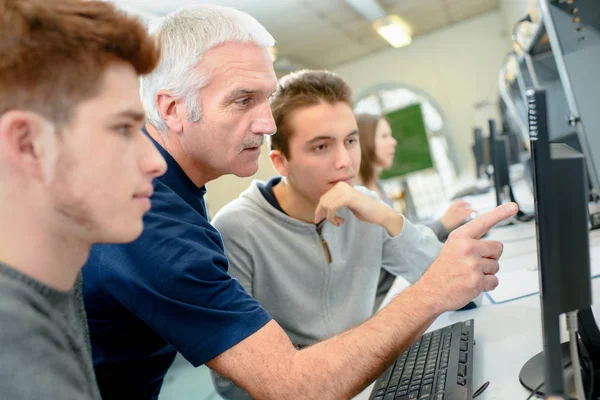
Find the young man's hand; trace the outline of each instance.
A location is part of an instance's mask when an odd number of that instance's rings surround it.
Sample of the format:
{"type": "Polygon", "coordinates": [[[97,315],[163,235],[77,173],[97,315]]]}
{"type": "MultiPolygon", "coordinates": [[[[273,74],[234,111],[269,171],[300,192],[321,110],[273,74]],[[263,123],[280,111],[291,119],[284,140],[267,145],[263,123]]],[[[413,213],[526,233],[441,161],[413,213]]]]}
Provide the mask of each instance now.
{"type": "Polygon", "coordinates": [[[452,202],[440,220],[445,229],[450,232],[459,226],[468,218],[472,215],[475,211],[468,202],[461,199],[459,199],[453,202],[452,202]]]}
{"type": "Polygon", "coordinates": [[[402,231],[403,218],[390,207],[383,203],[361,192],[352,186],[344,182],[340,182],[335,185],[326,193],[321,198],[315,212],[315,223],[318,223],[324,219],[326,219],[335,226],[340,226],[345,222],[343,218],[337,215],[337,211],[344,207],[348,207],[357,218],[362,221],[383,226],[391,236],[395,236],[402,231]]]}

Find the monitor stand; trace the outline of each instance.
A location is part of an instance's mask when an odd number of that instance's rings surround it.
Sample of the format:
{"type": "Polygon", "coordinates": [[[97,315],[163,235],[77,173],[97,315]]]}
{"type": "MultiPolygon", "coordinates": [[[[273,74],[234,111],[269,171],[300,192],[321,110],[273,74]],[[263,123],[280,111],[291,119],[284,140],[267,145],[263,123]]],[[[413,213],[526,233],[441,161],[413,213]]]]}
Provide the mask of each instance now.
{"type": "MultiPolygon", "coordinates": [[[[526,362],[519,373],[519,380],[524,388],[531,392],[539,386],[544,379],[544,353],[540,352],[526,362]]],[[[575,393],[573,374],[570,358],[569,342],[561,343],[561,350],[564,369],[565,389],[567,393],[575,393]]],[[[590,375],[582,362],[582,376],[584,387],[586,391],[586,396],[590,386],[590,375]]],[[[596,399],[600,393],[599,382],[598,376],[594,377],[594,396],[591,398],[596,399]]],[[[537,397],[546,398],[544,391],[544,385],[535,392],[537,397]]],[[[584,351],[580,341],[580,351],[584,351]]]]}
{"type": "MultiPolygon", "coordinates": [[[[511,184],[510,184],[503,187],[503,193],[499,198],[501,203],[498,206],[504,203],[504,201],[508,201],[516,203],[518,206],[518,203],[514,195],[511,184]]],[[[532,213],[525,213],[520,208],[517,214],[512,218],[519,222],[528,222],[532,221],[536,216],[532,213]]],[[[508,219],[496,225],[497,227],[504,226],[514,225],[515,223],[512,219],[508,219]]]]}
{"type": "MultiPolygon", "coordinates": [[[[515,219],[520,222],[527,222],[532,221],[535,217],[536,216],[532,213],[525,213],[520,208],[514,218],[515,219]]],[[[511,186],[509,186],[509,192],[510,198],[512,202],[518,203],[515,197],[511,186]]]]}

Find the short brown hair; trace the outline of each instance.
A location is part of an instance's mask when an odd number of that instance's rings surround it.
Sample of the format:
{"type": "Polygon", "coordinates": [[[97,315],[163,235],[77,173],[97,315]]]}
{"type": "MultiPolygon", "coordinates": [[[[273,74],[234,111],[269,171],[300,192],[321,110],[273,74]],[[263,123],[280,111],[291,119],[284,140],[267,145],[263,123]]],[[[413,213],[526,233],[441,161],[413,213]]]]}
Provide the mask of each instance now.
{"type": "Polygon", "coordinates": [[[279,80],[277,88],[271,99],[271,108],[278,131],[270,137],[271,149],[280,151],[286,158],[290,159],[289,148],[289,142],[293,133],[293,128],[290,123],[291,115],[297,109],[318,104],[322,102],[333,104],[340,102],[347,103],[352,109],[352,91],[348,84],[340,77],[332,72],[320,70],[302,70],[286,75],[279,80]]]}
{"type": "Polygon", "coordinates": [[[149,35],[141,22],[117,10],[112,3],[95,0],[0,0],[0,116],[8,111],[20,109],[37,112],[60,126],[69,121],[75,108],[79,103],[96,95],[101,85],[101,79],[107,67],[114,62],[125,62],[131,64],[139,76],[151,72],[158,63],[160,52],[156,43],[149,35]]]}
{"type": "Polygon", "coordinates": [[[361,150],[361,162],[359,172],[360,179],[364,185],[370,185],[375,178],[374,175],[375,168],[378,161],[375,148],[375,136],[377,127],[380,121],[385,119],[385,117],[381,115],[369,114],[357,114],[356,117],[357,125],[359,133],[359,139],[361,150]]]}

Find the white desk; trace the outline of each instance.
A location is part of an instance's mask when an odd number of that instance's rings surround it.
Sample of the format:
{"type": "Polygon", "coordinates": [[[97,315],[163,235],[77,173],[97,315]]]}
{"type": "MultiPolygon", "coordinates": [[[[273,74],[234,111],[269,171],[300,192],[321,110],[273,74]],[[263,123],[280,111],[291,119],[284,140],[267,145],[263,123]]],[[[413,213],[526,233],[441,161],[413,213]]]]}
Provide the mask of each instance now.
{"type": "MultiPolygon", "coordinates": [[[[533,356],[542,350],[541,314],[538,294],[527,297],[502,304],[492,304],[487,298],[480,307],[472,310],[446,313],[440,316],[432,325],[429,330],[435,329],[471,318],[475,320],[475,333],[473,390],[477,389],[486,381],[490,381],[490,385],[478,399],[483,400],[512,400],[525,399],[529,393],[517,380],[521,367],[533,356]]],[[[503,240],[505,237],[505,255],[512,256],[536,252],[535,236],[528,235],[534,233],[533,223],[503,227],[492,230],[487,238],[503,240]]],[[[600,231],[591,231],[590,242],[591,246],[600,245],[600,231]]],[[[595,299],[600,295],[600,279],[593,279],[592,284],[595,299]]],[[[373,385],[354,398],[358,400],[368,400],[373,385]]],[[[562,342],[567,340],[567,335],[563,332],[562,342]]],[[[392,298],[394,294],[390,293],[385,301],[392,298]]],[[[404,286],[399,284],[392,287],[393,289],[404,286]]],[[[499,264],[503,265],[504,254],[499,264]]]]}

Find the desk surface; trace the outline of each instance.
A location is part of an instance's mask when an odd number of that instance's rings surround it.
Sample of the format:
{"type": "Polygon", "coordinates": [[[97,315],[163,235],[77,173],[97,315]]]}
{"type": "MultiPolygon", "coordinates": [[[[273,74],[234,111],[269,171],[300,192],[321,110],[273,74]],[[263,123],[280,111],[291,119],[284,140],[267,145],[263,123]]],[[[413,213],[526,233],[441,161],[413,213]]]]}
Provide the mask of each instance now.
{"type": "MultiPolygon", "coordinates": [[[[542,350],[541,316],[539,298],[537,294],[501,304],[492,304],[488,300],[474,310],[445,313],[438,318],[428,330],[432,330],[471,318],[475,320],[475,334],[473,390],[477,389],[486,381],[490,381],[490,385],[478,399],[483,400],[502,400],[525,399],[530,393],[519,384],[518,377],[521,367],[533,356],[542,350]]],[[[486,238],[504,241],[505,250],[501,260],[501,267],[504,259],[528,253],[536,253],[535,231],[533,223],[495,228],[486,238]]],[[[590,246],[600,246],[600,231],[591,231],[590,236],[590,246]]],[[[392,288],[386,300],[388,301],[406,285],[399,283],[392,288]]],[[[593,292],[596,298],[600,293],[600,278],[592,281],[593,292]]],[[[358,400],[367,400],[372,389],[372,385],[354,399],[358,400]]],[[[563,334],[562,341],[567,341],[567,335],[563,334]]]]}

